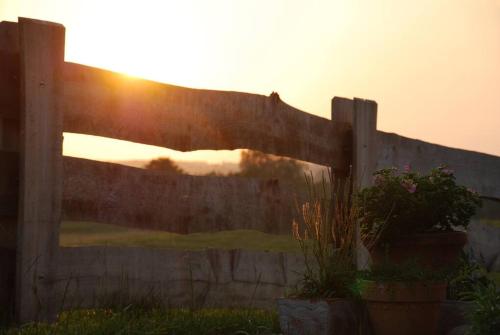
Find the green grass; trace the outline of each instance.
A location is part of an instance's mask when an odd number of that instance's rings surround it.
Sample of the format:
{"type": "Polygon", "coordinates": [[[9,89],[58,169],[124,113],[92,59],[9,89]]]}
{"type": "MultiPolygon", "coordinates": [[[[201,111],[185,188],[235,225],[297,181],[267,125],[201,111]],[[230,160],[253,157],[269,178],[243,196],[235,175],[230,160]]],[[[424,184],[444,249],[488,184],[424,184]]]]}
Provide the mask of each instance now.
{"type": "Polygon", "coordinates": [[[500,220],[481,220],[481,223],[483,223],[494,226],[500,228],[500,220]]]}
{"type": "Polygon", "coordinates": [[[488,272],[488,277],[496,283],[497,287],[499,287],[500,289],[500,272],[490,272],[489,274],[488,272]]]}
{"type": "Polygon", "coordinates": [[[202,250],[207,248],[228,249],[239,249],[293,252],[299,251],[299,245],[291,235],[274,235],[252,230],[243,230],[225,231],[213,233],[197,233],[184,235],[158,231],[131,229],[114,225],[88,222],[63,222],[61,226],[60,239],[61,246],[69,246],[73,247],[80,246],[106,245],[113,246],[134,246],[188,250],[202,250]]]}
{"type": "Polygon", "coordinates": [[[209,309],[193,311],[182,309],[167,310],[161,309],[155,309],[147,310],[139,308],[126,308],[121,310],[103,309],[79,310],[62,313],[57,322],[51,325],[45,324],[31,324],[18,328],[0,329],[0,335],[12,335],[16,334],[27,335],[85,335],[132,334],[165,335],[169,334],[182,335],[192,334],[207,335],[215,335],[232,334],[236,335],[255,334],[261,335],[279,333],[278,317],[275,312],[259,310],[229,309],[209,309]]]}

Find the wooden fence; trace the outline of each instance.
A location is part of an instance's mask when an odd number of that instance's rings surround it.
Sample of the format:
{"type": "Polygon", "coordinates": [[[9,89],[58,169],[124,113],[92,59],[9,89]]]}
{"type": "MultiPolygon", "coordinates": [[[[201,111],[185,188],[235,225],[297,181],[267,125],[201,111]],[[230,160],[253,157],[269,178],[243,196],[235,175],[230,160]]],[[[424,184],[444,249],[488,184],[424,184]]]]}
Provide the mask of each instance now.
{"type": "Polygon", "coordinates": [[[11,306],[19,321],[50,320],[63,308],[103,304],[103,298],[119,294],[125,299],[139,299],[152,295],[172,305],[239,306],[268,306],[288,287],[297,281],[296,271],[301,269],[301,255],[271,252],[256,252],[241,250],[209,250],[197,252],[109,247],[59,248],[59,227],[61,220],[84,220],[185,233],[239,229],[253,229],[271,233],[289,232],[292,213],[290,191],[275,181],[230,177],[167,176],[151,171],[62,156],[63,132],[89,134],[189,151],[201,149],[252,149],[332,167],[339,174],[345,174],[351,166],[357,188],[370,185],[372,172],[378,167],[411,165],[418,171],[445,164],[455,169],[458,179],[487,197],[500,198],[500,158],[483,154],[435,145],[376,130],[377,104],[370,100],[333,98],[331,120],[305,113],[284,103],[277,94],[265,96],[244,93],[191,89],[130,78],[105,70],[64,62],[64,26],[20,17],[18,23],[0,22],[0,229],[0,305],[11,306]]]}

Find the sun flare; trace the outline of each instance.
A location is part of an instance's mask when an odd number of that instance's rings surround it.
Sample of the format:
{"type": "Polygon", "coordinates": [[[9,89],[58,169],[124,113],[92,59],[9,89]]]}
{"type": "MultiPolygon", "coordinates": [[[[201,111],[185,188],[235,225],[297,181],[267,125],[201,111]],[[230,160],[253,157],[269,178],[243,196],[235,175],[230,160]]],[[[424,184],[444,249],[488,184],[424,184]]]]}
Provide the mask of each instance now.
{"type": "Polygon", "coordinates": [[[140,14],[146,6],[140,8],[125,2],[120,5],[113,1],[99,3],[100,12],[92,16],[96,24],[89,22],[82,22],[86,29],[68,29],[67,33],[66,60],[76,60],[81,63],[104,68],[138,77],[188,86],[196,86],[203,75],[200,71],[203,58],[196,56],[207,54],[206,46],[195,42],[200,28],[196,23],[197,19],[188,20],[184,17],[177,14],[178,10],[186,10],[185,6],[180,5],[173,9],[169,2],[155,2],[146,17],[146,13],[140,14]],[[110,13],[117,13],[112,19],[106,17],[110,13]]]}

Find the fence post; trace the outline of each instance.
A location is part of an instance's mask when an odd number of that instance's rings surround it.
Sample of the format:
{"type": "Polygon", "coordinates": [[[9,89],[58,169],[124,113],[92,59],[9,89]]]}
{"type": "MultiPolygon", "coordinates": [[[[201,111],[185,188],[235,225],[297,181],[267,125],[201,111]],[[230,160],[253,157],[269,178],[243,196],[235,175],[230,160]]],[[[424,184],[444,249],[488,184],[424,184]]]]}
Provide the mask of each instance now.
{"type": "MultiPolygon", "coordinates": [[[[376,102],[357,98],[353,100],[345,98],[334,97],[332,101],[332,121],[351,125],[351,133],[347,135],[351,137],[350,142],[351,146],[351,150],[347,152],[347,159],[343,164],[351,167],[351,175],[354,191],[372,185],[372,175],[376,168],[377,151],[376,144],[376,138],[377,106],[376,102]]],[[[358,245],[357,262],[358,268],[367,268],[369,261],[369,255],[366,249],[360,242],[359,227],[358,228],[358,245]]]]}
{"type": "Polygon", "coordinates": [[[377,123],[377,102],[355,98],[354,103],[353,134],[353,170],[355,186],[358,189],[372,185],[372,175],[376,168],[377,160],[376,135],[377,123]]]}
{"type": "Polygon", "coordinates": [[[32,321],[46,320],[50,321],[54,319],[57,313],[53,295],[55,259],[58,248],[62,190],[62,115],[59,103],[59,98],[64,59],[64,46],[65,30],[62,25],[42,21],[19,18],[20,71],[21,95],[20,181],[17,248],[16,299],[16,313],[18,321],[22,323],[32,321]]]}
{"type": "Polygon", "coordinates": [[[14,310],[15,274],[16,266],[15,256],[16,250],[17,208],[18,191],[19,187],[18,182],[19,171],[18,160],[19,116],[19,55],[17,23],[2,21],[0,25],[0,311],[1,317],[12,317],[14,310]]]}

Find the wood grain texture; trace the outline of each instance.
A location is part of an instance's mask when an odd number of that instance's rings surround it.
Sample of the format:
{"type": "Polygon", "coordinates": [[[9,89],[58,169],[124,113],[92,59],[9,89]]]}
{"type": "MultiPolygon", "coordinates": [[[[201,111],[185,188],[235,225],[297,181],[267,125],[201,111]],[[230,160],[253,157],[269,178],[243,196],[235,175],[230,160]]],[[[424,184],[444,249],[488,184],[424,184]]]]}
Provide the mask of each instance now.
{"type": "Polygon", "coordinates": [[[446,165],[454,171],[458,182],[467,186],[477,191],[482,196],[500,199],[500,157],[476,152],[447,147],[405,137],[396,134],[377,131],[377,137],[378,153],[377,168],[395,167],[403,169],[405,165],[410,165],[412,169],[424,173],[428,173],[431,169],[442,165],[446,165]]]}
{"type": "Polygon", "coordinates": [[[3,315],[12,316],[14,312],[14,302],[16,262],[16,240],[19,180],[18,152],[19,140],[19,45],[18,27],[16,23],[2,21],[0,25],[0,311],[3,315]]]}
{"type": "Polygon", "coordinates": [[[23,323],[38,320],[53,320],[56,316],[52,299],[52,282],[51,278],[55,265],[54,259],[58,248],[58,238],[61,213],[62,175],[62,113],[59,107],[59,97],[61,93],[61,76],[64,59],[64,26],[42,21],[20,18],[19,23],[21,78],[21,139],[20,162],[20,193],[17,243],[16,310],[18,321],[23,323]]]}
{"type": "Polygon", "coordinates": [[[144,299],[158,300],[171,307],[257,307],[274,308],[276,298],[284,295],[287,288],[296,284],[299,279],[298,273],[304,268],[301,253],[294,254],[237,250],[225,250],[209,249],[205,251],[182,251],[163,249],[105,247],[83,247],[79,248],[61,248],[57,267],[55,299],[57,307],[66,308],[98,306],[112,299],[120,299],[124,302],[144,301],[144,299]]]}
{"type": "Polygon", "coordinates": [[[20,103],[19,89],[20,85],[19,80],[19,53],[18,30],[17,23],[12,22],[2,21],[0,24],[0,150],[8,150],[17,151],[19,142],[18,138],[19,134],[19,101],[20,103]]]}
{"type": "Polygon", "coordinates": [[[14,311],[15,274],[16,270],[16,245],[17,217],[18,207],[17,209],[19,184],[18,177],[19,172],[18,157],[18,153],[0,151],[0,314],[12,316],[14,311]]]}
{"type": "Polygon", "coordinates": [[[8,218],[15,219],[17,216],[17,202],[19,187],[19,177],[18,173],[19,167],[19,154],[15,152],[1,151],[0,152],[0,218],[8,218]]]}
{"type": "Polygon", "coordinates": [[[356,98],[354,100],[353,127],[353,175],[355,184],[358,189],[371,186],[372,184],[372,174],[376,171],[377,157],[377,143],[376,139],[377,131],[377,103],[373,101],[356,98]]]}
{"type": "Polygon", "coordinates": [[[342,157],[339,161],[339,164],[335,164],[331,165],[335,174],[344,178],[350,177],[351,169],[353,162],[353,133],[352,128],[353,122],[354,104],[353,100],[341,97],[335,97],[332,99],[331,112],[331,117],[337,127],[341,125],[336,131],[340,134],[342,145],[342,157]]]}
{"type": "Polygon", "coordinates": [[[184,234],[198,232],[209,232],[238,229],[254,229],[269,233],[290,233],[295,198],[292,190],[277,180],[261,180],[239,177],[196,176],[169,174],[114,164],[68,157],[64,157],[64,176],[63,211],[65,220],[82,220],[106,223],[145,229],[161,230],[184,234]]]}
{"type": "MultiPolygon", "coordinates": [[[[350,165],[350,175],[344,175],[350,178],[354,191],[371,185],[371,175],[375,170],[377,153],[376,140],[377,102],[356,98],[352,100],[350,99],[335,97],[332,101],[332,119],[351,126],[351,131],[346,133],[346,136],[350,136],[350,149],[346,154],[349,159],[346,163],[350,165]]],[[[368,269],[371,261],[369,252],[361,241],[360,235],[359,224],[356,226],[357,232],[357,256],[356,261],[358,269],[368,269]]]]}
{"type": "Polygon", "coordinates": [[[182,151],[209,149],[213,150],[246,148],[324,165],[330,164],[341,156],[341,142],[334,130],[334,126],[331,121],[317,116],[305,113],[282,102],[276,93],[268,97],[260,95],[235,92],[193,89],[130,78],[113,72],[66,62],[63,101],[64,117],[64,130],[70,132],[102,136],[164,147],[182,151]]]}

